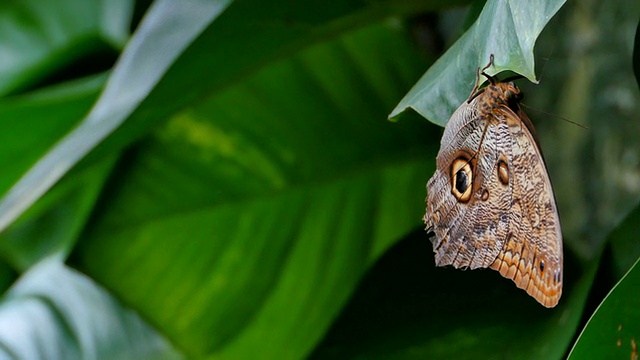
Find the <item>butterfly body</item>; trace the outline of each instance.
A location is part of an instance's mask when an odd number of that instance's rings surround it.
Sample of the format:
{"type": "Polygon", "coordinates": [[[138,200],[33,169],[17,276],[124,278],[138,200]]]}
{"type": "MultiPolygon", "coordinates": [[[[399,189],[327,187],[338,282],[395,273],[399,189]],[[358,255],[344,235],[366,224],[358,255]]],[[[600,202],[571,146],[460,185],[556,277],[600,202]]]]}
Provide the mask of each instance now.
{"type": "Polygon", "coordinates": [[[500,83],[487,76],[492,84],[476,92],[455,111],[445,128],[436,162],[438,167],[427,185],[427,212],[424,218],[428,231],[435,235],[431,238],[437,266],[451,265],[457,268],[492,268],[511,279],[544,306],[551,307],[556,305],[562,293],[562,272],[563,260],[561,227],[552,187],[533,125],[518,105],[522,96],[519,89],[512,83],[500,83]]]}

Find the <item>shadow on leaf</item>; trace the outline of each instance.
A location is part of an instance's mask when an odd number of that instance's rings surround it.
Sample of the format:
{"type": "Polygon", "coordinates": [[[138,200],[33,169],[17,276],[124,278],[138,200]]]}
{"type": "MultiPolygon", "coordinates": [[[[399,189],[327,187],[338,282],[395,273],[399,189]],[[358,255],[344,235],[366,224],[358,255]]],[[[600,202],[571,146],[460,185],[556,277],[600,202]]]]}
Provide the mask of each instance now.
{"type": "Polygon", "coordinates": [[[564,293],[559,305],[553,309],[546,309],[508,280],[492,270],[459,271],[450,267],[435,268],[431,245],[423,230],[417,230],[392,248],[376,263],[363,280],[349,303],[313,354],[313,358],[355,357],[378,358],[464,358],[472,355],[476,358],[561,358],[565,354],[577,326],[594,271],[582,271],[571,254],[565,254],[565,276],[564,293]]]}

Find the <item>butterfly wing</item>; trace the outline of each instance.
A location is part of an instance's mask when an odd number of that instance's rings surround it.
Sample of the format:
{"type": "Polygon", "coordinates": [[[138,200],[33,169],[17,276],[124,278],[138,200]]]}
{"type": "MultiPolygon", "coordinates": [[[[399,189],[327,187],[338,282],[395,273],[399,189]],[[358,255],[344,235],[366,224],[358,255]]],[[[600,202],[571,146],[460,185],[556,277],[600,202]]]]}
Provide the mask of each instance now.
{"type": "Polygon", "coordinates": [[[512,279],[518,287],[523,289],[542,304],[548,307],[554,307],[558,302],[562,292],[563,249],[560,222],[551,182],[530,121],[524,112],[520,111],[515,115],[506,109],[502,115],[510,128],[512,145],[509,166],[513,180],[512,207],[509,235],[491,268],[497,270],[505,277],[512,279]]]}
{"type": "Polygon", "coordinates": [[[517,108],[515,113],[510,107],[492,105],[493,97],[483,94],[469,103],[464,102],[451,118],[445,129],[437,159],[437,170],[427,185],[427,213],[424,218],[428,230],[434,233],[432,240],[437,266],[452,265],[457,268],[480,268],[491,267],[513,281],[543,305],[553,308],[562,294],[562,239],[559,220],[551,183],[531,123],[524,113],[517,108]]]}
{"type": "Polygon", "coordinates": [[[511,220],[509,216],[512,190],[509,182],[504,189],[496,189],[499,179],[495,167],[498,161],[498,146],[508,152],[511,144],[503,139],[508,138],[509,130],[505,123],[493,123],[478,111],[475,102],[469,103],[464,102],[454,113],[446,127],[441,142],[441,146],[436,160],[437,170],[427,184],[427,213],[425,220],[428,229],[436,235],[432,239],[437,266],[452,265],[456,268],[486,268],[493,264],[504,244],[511,220]],[[460,185],[458,167],[468,162],[472,174],[466,176],[471,187],[468,199],[457,191],[456,185],[460,185]]]}

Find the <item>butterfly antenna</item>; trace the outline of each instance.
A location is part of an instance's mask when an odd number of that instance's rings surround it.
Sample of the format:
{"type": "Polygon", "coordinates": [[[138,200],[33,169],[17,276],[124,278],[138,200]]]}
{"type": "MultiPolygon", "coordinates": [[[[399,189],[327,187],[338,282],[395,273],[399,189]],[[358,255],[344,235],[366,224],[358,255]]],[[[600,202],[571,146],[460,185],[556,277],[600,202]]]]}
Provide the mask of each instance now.
{"type": "Polygon", "coordinates": [[[547,112],[531,106],[529,106],[521,102],[520,105],[526,108],[549,116],[558,118],[572,124],[584,129],[589,129],[588,127],[564,117],[553,113],[547,112]]]}
{"type": "Polygon", "coordinates": [[[490,60],[488,64],[483,68],[482,69],[481,74],[485,76],[489,81],[492,84],[490,85],[495,85],[497,81],[496,78],[485,73],[485,69],[486,70],[493,65],[494,58],[494,54],[490,54],[490,60]]]}
{"type": "Polygon", "coordinates": [[[494,55],[490,53],[490,58],[489,63],[482,68],[478,67],[476,71],[476,75],[475,84],[468,98],[467,102],[469,102],[481,93],[478,89],[480,83],[479,79],[481,74],[485,76],[489,80],[492,85],[495,85],[495,79],[484,72],[493,65],[494,55]]]}

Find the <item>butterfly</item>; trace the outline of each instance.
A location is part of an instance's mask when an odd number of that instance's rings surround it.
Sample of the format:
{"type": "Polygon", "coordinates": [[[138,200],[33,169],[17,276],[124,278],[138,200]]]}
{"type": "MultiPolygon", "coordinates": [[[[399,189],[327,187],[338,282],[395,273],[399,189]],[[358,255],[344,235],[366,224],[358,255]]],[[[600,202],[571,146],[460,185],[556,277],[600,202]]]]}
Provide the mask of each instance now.
{"type": "Polygon", "coordinates": [[[427,184],[427,207],[424,221],[432,243],[436,266],[451,265],[456,268],[490,268],[498,271],[546,307],[556,306],[562,294],[563,262],[563,247],[560,221],[552,186],[533,124],[519,106],[523,95],[513,82],[501,82],[484,72],[494,63],[492,55],[489,64],[476,72],[476,84],[470,96],[453,114],[445,127],[436,161],[437,169],[427,184]],[[480,74],[490,81],[487,86],[478,89],[480,74]]]}

